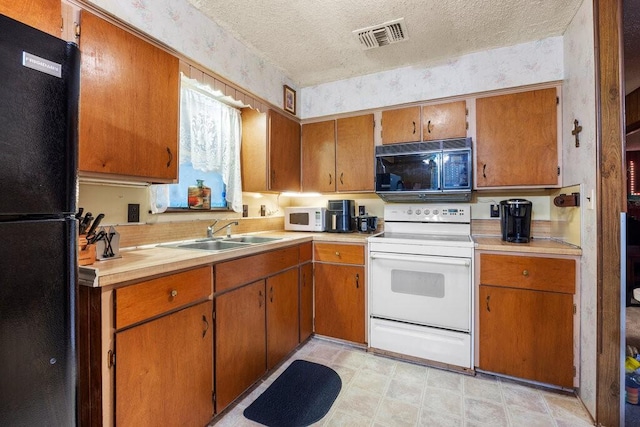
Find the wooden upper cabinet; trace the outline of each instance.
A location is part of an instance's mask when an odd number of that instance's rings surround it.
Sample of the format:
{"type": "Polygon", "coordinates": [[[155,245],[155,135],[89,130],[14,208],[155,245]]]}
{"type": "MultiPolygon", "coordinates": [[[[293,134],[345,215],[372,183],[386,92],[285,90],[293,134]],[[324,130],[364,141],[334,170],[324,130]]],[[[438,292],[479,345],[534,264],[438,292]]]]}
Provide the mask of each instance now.
{"type": "Polygon", "coordinates": [[[81,54],[81,79],[79,131],[79,169],[81,174],[89,175],[93,173],[118,175],[149,182],[174,182],[177,178],[178,149],[179,87],[179,62],[176,57],[124,30],[86,11],[82,11],[80,44],[81,54]]]}
{"type": "Polygon", "coordinates": [[[61,0],[0,0],[0,14],[4,15],[59,38],[61,37],[62,19],[61,0]]]}
{"type": "Polygon", "coordinates": [[[476,187],[527,186],[555,186],[559,185],[558,137],[557,133],[558,105],[556,89],[551,88],[476,99],[476,151],[477,155],[476,174],[476,187]]]}
{"type": "Polygon", "coordinates": [[[374,122],[373,113],[359,116],[337,119],[336,158],[337,191],[374,191],[374,122]]]}
{"type": "Polygon", "coordinates": [[[466,101],[458,101],[454,102],[433,105],[423,106],[422,111],[423,141],[427,141],[454,138],[462,138],[466,137],[467,125],[467,114],[466,101]]]}
{"type": "Polygon", "coordinates": [[[334,192],[336,188],[336,151],[335,120],[306,124],[302,126],[301,133],[302,167],[302,185],[303,191],[312,192],[334,192]]]}
{"type": "Polygon", "coordinates": [[[269,190],[274,191],[300,191],[300,125],[295,121],[270,109],[269,116],[269,190]]]}
{"type": "Polygon", "coordinates": [[[268,144],[268,132],[267,128],[268,114],[249,108],[244,108],[241,115],[242,119],[241,171],[243,191],[254,192],[268,191],[268,166],[267,162],[268,144]]]}
{"type": "Polygon", "coordinates": [[[421,124],[420,119],[420,106],[391,110],[382,111],[382,144],[388,144],[408,142],[418,142],[421,138],[420,128],[421,124]]]}

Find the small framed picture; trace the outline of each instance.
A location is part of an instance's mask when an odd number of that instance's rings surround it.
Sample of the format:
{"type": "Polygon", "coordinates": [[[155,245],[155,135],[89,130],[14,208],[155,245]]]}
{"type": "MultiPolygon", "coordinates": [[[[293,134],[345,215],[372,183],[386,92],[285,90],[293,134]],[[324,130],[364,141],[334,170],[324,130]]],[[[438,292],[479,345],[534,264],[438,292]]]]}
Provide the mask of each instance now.
{"type": "Polygon", "coordinates": [[[296,92],[290,86],[285,85],[283,86],[284,92],[284,109],[294,115],[296,114],[296,92]]]}

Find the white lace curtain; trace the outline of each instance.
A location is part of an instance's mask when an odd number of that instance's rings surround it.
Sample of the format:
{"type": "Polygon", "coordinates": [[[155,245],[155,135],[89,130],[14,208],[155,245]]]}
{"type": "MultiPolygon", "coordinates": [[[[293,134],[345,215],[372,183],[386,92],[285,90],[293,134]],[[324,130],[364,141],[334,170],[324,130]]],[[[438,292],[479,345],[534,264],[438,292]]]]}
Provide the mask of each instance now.
{"type": "Polygon", "coordinates": [[[218,172],[226,186],[226,199],[231,209],[237,212],[242,212],[242,196],[240,152],[241,144],[241,116],[239,110],[216,100],[217,93],[208,86],[199,83],[182,75],[181,82],[180,139],[180,164],[191,162],[193,168],[206,172],[218,172]]]}

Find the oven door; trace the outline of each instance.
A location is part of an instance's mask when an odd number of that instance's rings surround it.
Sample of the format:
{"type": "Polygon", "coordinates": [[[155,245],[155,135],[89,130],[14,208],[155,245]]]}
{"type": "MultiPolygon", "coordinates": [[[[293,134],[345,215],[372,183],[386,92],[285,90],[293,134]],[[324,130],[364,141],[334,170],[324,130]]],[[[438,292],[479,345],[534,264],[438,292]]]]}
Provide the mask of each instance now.
{"type": "Polygon", "coordinates": [[[377,318],[388,319],[461,331],[469,332],[471,320],[471,259],[447,257],[395,254],[372,252],[370,256],[370,272],[371,302],[370,315],[377,318]]]}

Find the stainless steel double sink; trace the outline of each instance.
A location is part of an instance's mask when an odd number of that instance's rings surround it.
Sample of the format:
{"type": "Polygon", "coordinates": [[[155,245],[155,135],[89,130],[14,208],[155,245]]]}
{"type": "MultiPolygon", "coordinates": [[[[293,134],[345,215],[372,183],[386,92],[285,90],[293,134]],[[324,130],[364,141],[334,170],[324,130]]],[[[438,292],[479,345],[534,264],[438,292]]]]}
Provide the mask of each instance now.
{"type": "Polygon", "coordinates": [[[256,236],[239,236],[221,239],[219,238],[198,240],[194,242],[181,243],[161,245],[167,247],[172,247],[186,249],[190,249],[210,251],[224,251],[243,248],[244,247],[281,240],[281,238],[256,236]]]}

